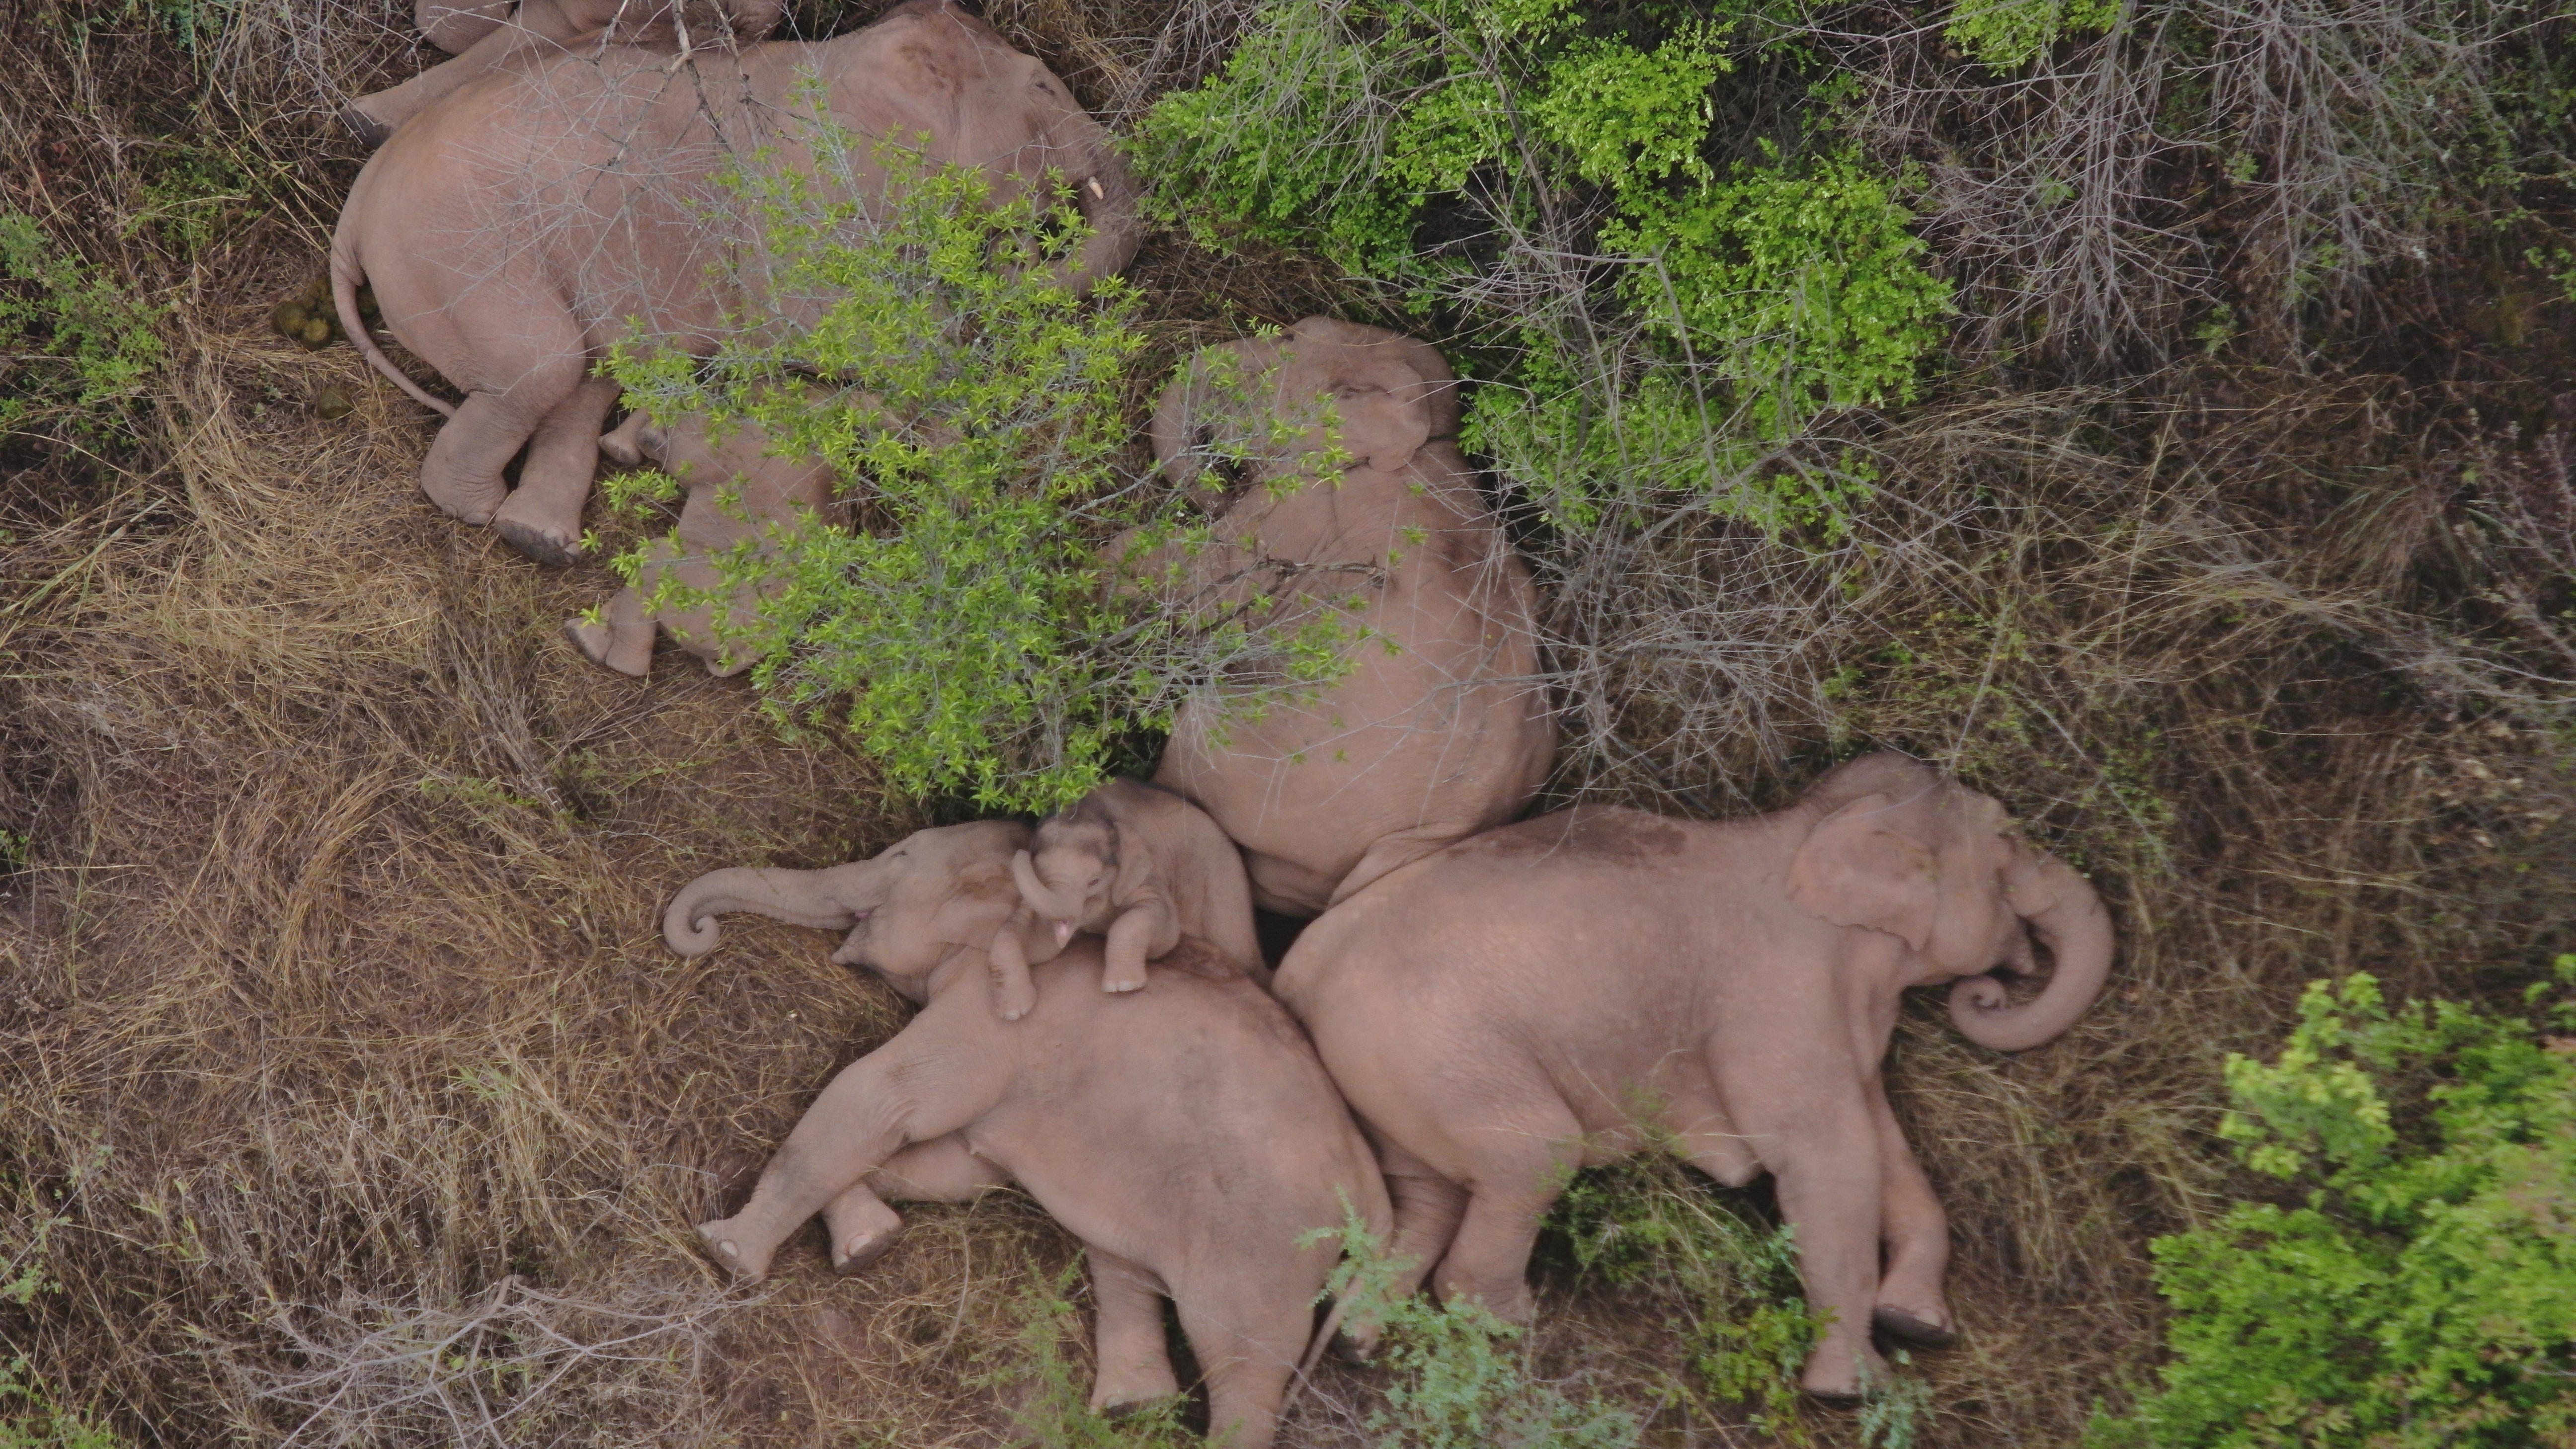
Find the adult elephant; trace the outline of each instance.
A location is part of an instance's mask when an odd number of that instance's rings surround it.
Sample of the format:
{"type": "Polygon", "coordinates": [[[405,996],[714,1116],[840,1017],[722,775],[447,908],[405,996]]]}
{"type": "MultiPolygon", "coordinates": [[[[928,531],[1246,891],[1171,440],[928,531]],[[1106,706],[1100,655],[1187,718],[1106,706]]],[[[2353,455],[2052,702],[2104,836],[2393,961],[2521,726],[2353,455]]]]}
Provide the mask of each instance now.
{"type": "Polygon", "coordinates": [[[342,324],[373,364],[423,403],[450,415],[422,468],[422,488],[441,509],[470,523],[495,523],[514,546],[540,560],[567,563],[579,555],[582,510],[597,465],[599,430],[619,388],[591,371],[611,345],[634,331],[681,350],[709,352],[733,317],[811,324],[819,299],[768,293],[759,281],[768,242],[758,215],[722,179],[743,166],[812,177],[823,201],[882,195],[896,146],[927,164],[980,167],[994,179],[996,203],[1061,176],[1092,230],[1064,274],[1083,289],[1123,267],[1137,247],[1136,189],[1105,133],[1044,66],[948,0],[910,0],[873,25],[823,43],[772,42],[677,58],[632,46],[508,67],[474,80],[400,129],[359,174],[335,235],[331,272],[342,324]],[[358,322],[354,294],[370,280],[387,329],[467,395],[452,409],[396,371],[358,322]],[[817,147],[825,126],[886,146],[817,147]],[[515,493],[502,471],[524,445],[529,449],[515,493]]]}
{"type": "Polygon", "coordinates": [[[1891,1112],[1880,1072],[1903,991],[1949,981],[1952,1022],[1973,1041],[2002,1051],[2037,1047],[2065,1031],[2098,996],[2114,954],[2113,930],[2095,891],[2069,867],[2021,843],[1997,803],[1902,755],[1878,754],[1839,767],[1786,811],[1728,823],[1681,822],[1627,809],[1577,808],[1482,833],[1384,878],[1310,924],[1284,960],[1274,990],[1307,1025],[1329,1070],[1378,1146],[1397,1214],[1394,1253],[1450,1297],[1479,1299],[1507,1320],[1530,1316],[1525,1267],[1539,1224],[1572,1172],[1662,1142],[1727,1186],[1770,1172],[1796,1240],[1809,1301],[1831,1319],[1803,1374],[1810,1393],[1845,1399],[1885,1372],[1869,1331],[1937,1346],[1954,1332],[1943,1294],[1947,1221],[1891,1112]],[[2017,1006],[1992,970],[2032,971],[2034,934],[2055,958],[2046,988],[2017,1006]]]}
{"type": "Polygon", "coordinates": [[[641,46],[667,55],[686,50],[728,50],[766,38],[784,16],[784,0],[520,0],[515,4],[458,5],[452,0],[419,0],[415,16],[425,39],[453,57],[400,84],[352,102],[341,111],[341,121],[368,146],[378,145],[405,121],[473,79],[518,61],[613,45],[641,46]]]}
{"type": "Polygon", "coordinates": [[[1178,558],[1168,551],[1141,560],[1140,575],[1181,579],[1188,609],[1215,612],[1283,603],[1266,616],[1284,632],[1315,622],[1339,629],[1342,674],[1310,695],[1256,701],[1224,691],[1181,708],[1153,781],[1201,806],[1243,848],[1257,904],[1278,913],[1309,917],[1403,863],[1519,814],[1546,780],[1557,738],[1538,664],[1531,575],[1505,539],[1457,445],[1456,377],[1436,348],[1388,331],[1315,316],[1278,335],[1207,348],[1164,393],[1151,427],[1156,456],[1183,487],[1210,476],[1211,461],[1236,465],[1216,488],[1210,541],[1178,558]]]}

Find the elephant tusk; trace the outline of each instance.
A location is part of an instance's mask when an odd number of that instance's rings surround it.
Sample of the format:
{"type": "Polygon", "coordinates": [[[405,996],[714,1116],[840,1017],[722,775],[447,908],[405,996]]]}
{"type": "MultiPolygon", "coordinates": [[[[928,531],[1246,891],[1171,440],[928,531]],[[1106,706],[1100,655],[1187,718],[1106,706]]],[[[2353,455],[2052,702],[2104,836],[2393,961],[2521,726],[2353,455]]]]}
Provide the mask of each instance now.
{"type": "Polygon", "coordinates": [[[1095,199],[1105,199],[1105,192],[1096,176],[1087,178],[1085,184],[1095,199]]]}

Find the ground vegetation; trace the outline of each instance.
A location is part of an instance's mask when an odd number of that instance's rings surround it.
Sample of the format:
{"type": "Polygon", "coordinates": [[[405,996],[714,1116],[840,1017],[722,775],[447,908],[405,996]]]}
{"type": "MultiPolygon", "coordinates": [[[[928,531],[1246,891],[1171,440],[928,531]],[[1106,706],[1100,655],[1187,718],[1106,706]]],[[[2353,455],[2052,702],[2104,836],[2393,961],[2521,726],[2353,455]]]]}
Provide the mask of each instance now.
{"type": "MultiPolygon", "coordinates": [[[[1915,1357],[1867,1412],[1817,1410],[1775,1392],[1800,1339],[1764,1197],[1645,1166],[1578,1182],[1536,1262],[1542,1318],[1524,1337],[1428,1313],[1380,1367],[1328,1366],[1291,1416],[1289,1443],[1437,1442],[1478,1412],[1546,1434],[1654,1443],[2213,1444],[2271,1364],[2196,1348],[2263,1310],[2263,1275],[2299,1242],[2344,1252],[2358,1303],[2448,1351],[2467,1341],[2418,1307],[2463,1274],[2426,1224],[2516,1206],[2508,1157],[2564,1107],[2547,1017],[2576,889],[2576,202],[2567,189],[2576,70],[2565,16],[2496,0],[1779,5],[993,0],[985,13],[1127,135],[1165,210],[1115,317],[1134,347],[1113,391],[1132,420],[1173,361],[1201,344],[1327,311],[1437,340],[1473,378],[1469,440],[1549,596],[1545,640],[1569,744],[1552,793],[1714,816],[1774,804],[1846,753],[1904,747],[1991,793],[2105,893],[2125,944],[2106,1000],[2062,1043],[2014,1059],[1973,1049],[1922,1003],[1899,1024],[1890,1090],[1952,1215],[1961,1346],[1915,1357]],[[2388,1106],[2385,1140],[2288,1112],[2306,1081],[2388,1106]]],[[[280,337],[268,319],[310,284],[360,152],[330,122],[340,101],[420,65],[406,6],[363,0],[20,0],[0,23],[0,760],[0,1442],[393,1444],[1150,1442],[1191,1410],[1131,1427],[1085,1418],[1071,1244],[1020,1196],[931,1210],[868,1277],[834,1280],[810,1242],[758,1291],[726,1289],[686,1246],[833,1070],[900,1027],[900,1004],[790,928],[755,924],[714,964],[669,958],[653,925],[672,886],[720,864],[825,865],[977,808],[974,776],[911,775],[884,741],[765,709],[753,686],[672,671],[646,686],[588,667],[554,632],[606,575],[542,569],[435,515],[411,484],[433,423],[341,348],[280,337]]],[[[2478,1374],[2380,1383],[2363,1348],[2324,1348],[2356,1385],[2335,1424],[2289,1402],[2280,1434],[2358,1444],[2380,1413],[2471,1412],[2490,1443],[2554,1410],[2478,1374]]],[[[873,5],[803,0],[791,22],[816,34],[866,20],[873,5]]],[[[1107,494],[1145,477],[1132,434],[1097,455],[1107,494]]],[[[2535,1215],[2504,1242],[2557,1253],[2564,1226],[2535,1215]]],[[[607,555],[664,525],[600,513],[607,555]]],[[[2563,1341],[2511,1347],[2563,1367],[2563,1341]]]]}

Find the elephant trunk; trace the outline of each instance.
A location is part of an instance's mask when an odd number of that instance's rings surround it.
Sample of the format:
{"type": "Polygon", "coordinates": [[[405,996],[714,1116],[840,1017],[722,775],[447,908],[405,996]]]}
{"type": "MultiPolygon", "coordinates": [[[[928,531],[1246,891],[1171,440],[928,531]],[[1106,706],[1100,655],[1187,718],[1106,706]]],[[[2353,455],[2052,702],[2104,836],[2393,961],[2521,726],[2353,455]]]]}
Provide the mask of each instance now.
{"type": "Polygon", "coordinates": [[[2017,1007],[2007,1005],[2003,985],[1991,975],[1971,976],[1955,984],[1949,997],[1952,1023],[1973,1042],[1994,1050],[2017,1051],[2043,1045],[2065,1032],[2096,1001],[2107,977],[2116,945],[2110,919],[2096,891],[2069,867],[2044,854],[2012,877],[2013,904],[2030,931],[2049,947],[2056,965],[2042,993],[2017,1007]]]}
{"type": "Polygon", "coordinates": [[[731,868],[700,875],[681,890],[665,913],[664,928],[665,943],[680,956],[697,958],[716,947],[721,931],[712,918],[727,911],[750,911],[801,926],[846,931],[865,913],[850,907],[837,874],[842,869],[807,871],[766,868],[731,868]]]}

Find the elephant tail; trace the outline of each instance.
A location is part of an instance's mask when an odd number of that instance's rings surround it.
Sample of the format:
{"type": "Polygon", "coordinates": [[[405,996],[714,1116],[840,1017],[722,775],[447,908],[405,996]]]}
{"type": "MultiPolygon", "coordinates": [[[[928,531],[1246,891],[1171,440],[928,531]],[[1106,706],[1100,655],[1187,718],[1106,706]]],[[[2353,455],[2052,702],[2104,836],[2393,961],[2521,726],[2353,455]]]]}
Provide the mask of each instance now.
{"type": "Polygon", "coordinates": [[[456,407],[432,395],[395,367],[382,351],[358,311],[356,292],[365,275],[345,232],[335,239],[330,261],[333,294],[341,327],[358,351],[375,368],[408,395],[446,417],[454,418],[456,407]]]}
{"type": "Polygon", "coordinates": [[[1347,1304],[1345,1298],[1335,1298],[1300,1361],[1282,1400],[1278,1414],[1283,1420],[1296,1402],[1341,1326],[1347,1304]]]}

